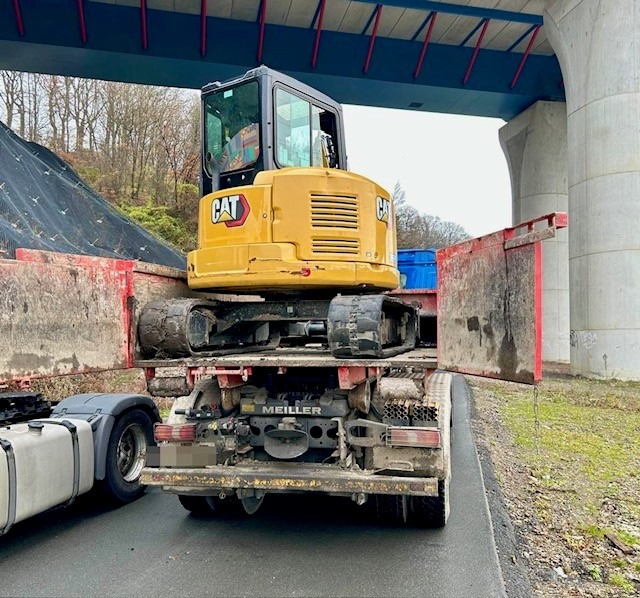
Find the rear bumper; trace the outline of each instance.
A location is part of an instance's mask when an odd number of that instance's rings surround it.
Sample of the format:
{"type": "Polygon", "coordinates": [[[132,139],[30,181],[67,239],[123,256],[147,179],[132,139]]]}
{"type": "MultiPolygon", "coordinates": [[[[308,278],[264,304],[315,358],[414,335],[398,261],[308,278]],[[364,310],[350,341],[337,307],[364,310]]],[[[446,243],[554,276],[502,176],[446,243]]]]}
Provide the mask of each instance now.
{"type": "Polygon", "coordinates": [[[259,489],[268,492],[303,492],[348,493],[431,496],[438,496],[438,478],[376,475],[360,471],[344,470],[334,465],[309,464],[305,463],[280,463],[262,462],[254,465],[223,466],[219,465],[205,468],[145,468],[142,473],[141,482],[146,485],[164,486],[165,491],[182,494],[203,494],[211,490],[259,489]]]}
{"type": "Polygon", "coordinates": [[[291,243],[266,243],[261,244],[231,245],[198,249],[189,253],[187,259],[188,284],[191,289],[217,289],[229,291],[264,292],[270,290],[294,290],[298,291],[322,288],[343,289],[366,287],[370,289],[393,290],[399,286],[398,270],[390,265],[374,263],[361,256],[338,256],[333,260],[298,260],[295,246],[291,243]]]}

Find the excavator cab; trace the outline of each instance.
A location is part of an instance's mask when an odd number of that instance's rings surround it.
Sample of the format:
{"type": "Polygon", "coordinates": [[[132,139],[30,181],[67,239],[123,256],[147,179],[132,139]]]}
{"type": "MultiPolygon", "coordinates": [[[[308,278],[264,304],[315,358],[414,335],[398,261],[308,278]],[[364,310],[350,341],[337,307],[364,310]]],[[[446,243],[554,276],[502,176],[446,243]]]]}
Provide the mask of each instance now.
{"type": "Polygon", "coordinates": [[[203,195],[215,191],[252,184],[258,172],[291,167],[312,167],[347,168],[341,106],[330,98],[288,76],[263,66],[252,70],[240,77],[224,83],[215,82],[202,89],[203,138],[202,183],[203,195]]]}
{"type": "Polygon", "coordinates": [[[397,288],[396,238],[393,208],[389,193],[369,179],[347,171],[342,110],[337,102],[292,78],[262,66],[228,82],[207,84],[202,91],[202,198],[200,202],[198,248],[188,254],[188,283],[192,289],[270,295],[283,293],[300,295],[320,288],[324,295],[355,290],[368,293],[397,288]]]}

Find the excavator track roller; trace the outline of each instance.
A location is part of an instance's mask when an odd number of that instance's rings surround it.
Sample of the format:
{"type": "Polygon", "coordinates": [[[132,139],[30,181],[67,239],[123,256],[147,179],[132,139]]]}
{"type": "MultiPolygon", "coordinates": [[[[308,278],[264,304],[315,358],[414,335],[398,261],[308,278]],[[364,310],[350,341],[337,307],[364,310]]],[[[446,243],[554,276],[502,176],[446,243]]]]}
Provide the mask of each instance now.
{"type": "Polygon", "coordinates": [[[327,344],[333,356],[339,358],[385,358],[414,349],[417,337],[417,313],[414,307],[384,295],[338,296],[330,300],[279,300],[230,303],[196,299],[177,299],[153,301],[145,305],[141,312],[138,327],[139,348],[144,357],[161,358],[174,358],[194,356],[212,356],[253,351],[263,351],[277,348],[285,338],[290,343],[291,331],[298,330],[301,322],[304,336],[308,342],[326,327],[327,344]]]}
{"type": "Polygon", "coordinates": [[[365,295],[361,296],[337,296],[330,303],[327,323],[329,348],[335,357],[344,358],[386,358],[411,350],[416,346],[417,332],[417,313],[415,307],[384,295],[365,295]]]}
{"type": "Polygon", "coordinates": [[[141,313],[138,325],[138,336],[141,352],[147,356],[164,356],[177,357],[188,356],[195,352],[207,342],[211,329],[215,327],[215,317],[212,309],[215,304],[213,302],[194,299],[171,299],[154,301],[147,303],[141,313]]]}

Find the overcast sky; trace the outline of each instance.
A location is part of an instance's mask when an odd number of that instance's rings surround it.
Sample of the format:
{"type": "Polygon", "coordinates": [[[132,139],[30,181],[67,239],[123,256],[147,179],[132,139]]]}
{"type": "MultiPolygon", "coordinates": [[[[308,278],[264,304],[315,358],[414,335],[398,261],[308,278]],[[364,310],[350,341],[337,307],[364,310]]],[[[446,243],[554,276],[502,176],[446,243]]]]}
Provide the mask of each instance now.
{"type": "Polygon", "coordinates": [[[498,130],[505,123],[499,119],[494,119],[344,105],[347,150],[350,170],[371,178],[391,192],[398,179],[406,193],[408,202],[420,210],[460,224],[473,236],[483,235],[511,225],[511,191],[507,165],[498,140],[498,130]]]}

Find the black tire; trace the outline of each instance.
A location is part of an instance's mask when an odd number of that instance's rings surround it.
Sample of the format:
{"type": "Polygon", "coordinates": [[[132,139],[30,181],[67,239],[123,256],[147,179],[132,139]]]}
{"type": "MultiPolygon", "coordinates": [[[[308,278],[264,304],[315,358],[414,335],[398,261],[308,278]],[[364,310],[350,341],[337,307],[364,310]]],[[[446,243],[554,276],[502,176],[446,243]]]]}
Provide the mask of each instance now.
{"type": "Polygon", "coordinates": [[[178,498],[182,506],[188,511],[197,515],[204,515],[212,513],[212,511],[207,500],[207,497],[190,495],[178,495],[178,498]]]}
{"type": "Polygon", "coordinates": [[[152,420],[146,412],[140,409],[133,409],[122,414],[116,421],[110,435],[106,457],[105,479],[100,481],[99,486],[102,493],[108,500],[117,504],[124,504],[134,501],[144,493],[146,487],[140,483],[140,474],[145,463],[147,447],[154,444],[152,420]]]}
{"type": "Polygon", "coordinates": [[[451,414],[449,422],[449,428],[448,433],[449,439],[448,446],[443,447],[445,460],[444,467],[447,477],[438,481],[438,495],[434,497],[415,496],[410,498],[409,503],[409,509],[410,513],[409,517],[411,525],[423,528],[441,528],[445,526],[448,518],[450,507],[450,492],[449,487],[451,467],[451,451],[453,436],[453,415],[451,414]]]}
{"type": "Polygon", "coordinates": [[[407,525],[409,513],[408,504],[408,500],[406,496],[392,495],[375,495],[375,505],[376,515],[379,522],[385,525],[407,525]]]}
{"type": "Polygon", "coordinates": [[[178,495],[179,501],[184,508],[195,515],[202,516],[217,516],[239,512],[240,502],[235,496],[228,497],[223,500],[216,496],[180,495],[178,495]]]}
{"type": "Polygon", "coordinates": [[[444,480],[439,480],[438,485],[438,496],[434,497],[414,496],[409,498],[409,520],[412,526],[426,528],[440,528],[445,526],[448,514],[449,506],[449,492],[448,483],[444,480]]]}
{"type": "Polygon", "coordinates": [[[441,479],[438,483],[438,497],[386,495],[375,495],[375,502],[376,515],[379,522],[386,525],[426,528],[440,528],[445,526],[448,514],[449,506],[448,483],[441,479]]]}

